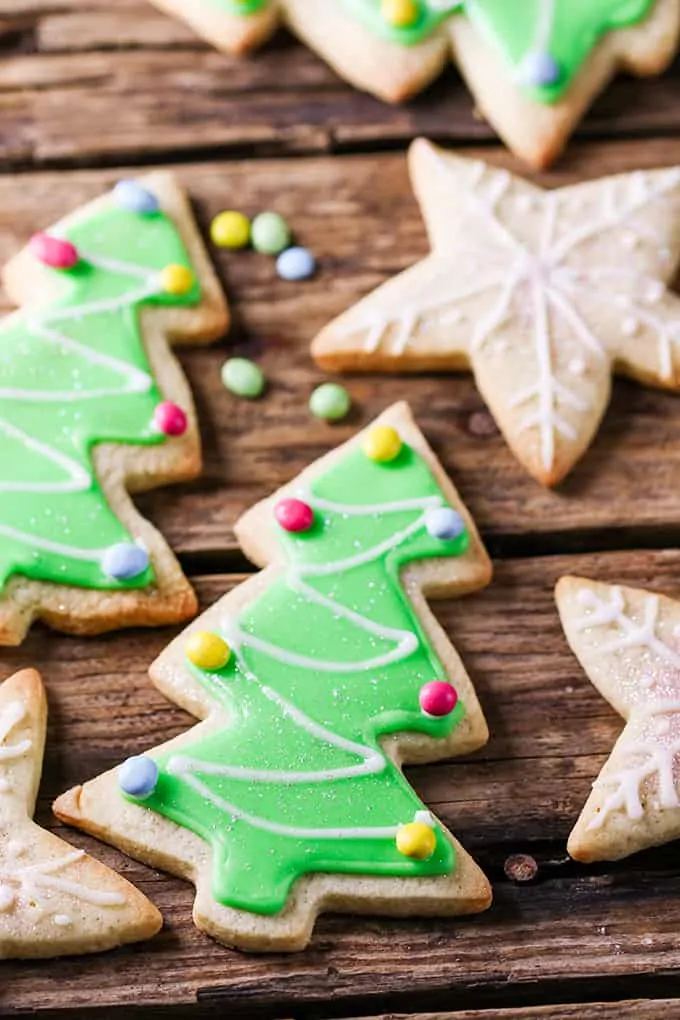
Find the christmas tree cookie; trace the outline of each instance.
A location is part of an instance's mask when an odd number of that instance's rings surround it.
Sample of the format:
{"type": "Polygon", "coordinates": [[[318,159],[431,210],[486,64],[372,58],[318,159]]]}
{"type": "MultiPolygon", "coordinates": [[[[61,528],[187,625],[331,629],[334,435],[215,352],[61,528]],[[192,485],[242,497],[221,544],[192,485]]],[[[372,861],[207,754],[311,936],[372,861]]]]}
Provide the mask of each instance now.
{"type": "Polygon", "coordinates": [[[663,389],[680,389],[680,299],[668,289],[680,260],[680,168],[632,172],[547,192],[503,170],[440,150],[418,139],[409,150],[413,185],[425,219],[432,250],[425,259],[378,288],[330,324],[315,339],[312,350],[318,364],[328,370],[460,371],[469,368],[512,451],[533,476],[546,485],[558,484],[589,447],[609,402],[613,371],[663,389]]]}
{"type": "Polygon", "coordinates": [[[155,907],[136,889],[116,873],[36,824],[32,818],[41,773],[46,727],[46,701],[41,679],[34,670],[25,670],[0,684],[0,959],[56,956],[99,951],[153,936],[161,928],[161,917],[155,907]]]}
{"type": "Polygon", "coordinates": [[[196,886],[195,921],[199,927],[226,944],[253,950],[295,950],[307,944],[318,911],[327,910],[397,914],[461,914],[483,910],[490,902],[489,884],[471,858],[423,805],[401,773],[400,763],[429,761],[471,751],[485,743],[488,731],[464,667],[428,608],[425,597],[463,594],[487,584],[491,567],[469,515],[413,421],[406,405],[396,405],[356,438],[324,458],[244,516],[237,530],[246,555],[266,569],[225,596],[171,644],[150,669],[155,684],[170,698],[203,721],[187,733],[58,798],[56,814],[145,861],[190,879],[196,886]]]}
{"type": "Polygon", "coordinates": [[[449,59],[455,59],[472,92],[475,104],[513,150],[537,167],[546,167],[558,154],[587,107],[619,68],[642,76],[660,73],[673,57],[677,44],[680,15],[680,0],[523,0],[519,4],[503,0],[152,0],[158,6],[184,19],[216,46],[236,54],[258,45],[274,30],[278,16],[347,80],[390,101],[402,101],[418,92],[439,75],[449,59]]]}
{"type": "Polygon", "coordinates": [[[680,838],[680,601],[641,590],[600,583],[576,577],[564,577],[557,585],[557,602],[567,641],[593,684],[627,722],[611,754],[594,783],[592,791],[570,837],[568,847],[570,854],[580,861],[617,860],[642,849],[680,838]]]}
{"type": "Polygon", "coordinates": [[[186,619],[196,611],[195,597],[172,553],[156,530],[137,513],[127,493],[193,477],[200,471],[200,442],[190,391],[167,342],[203,342],[220,337],[229,322],[225,302],[195,225],[187,199],[170,174],[155,173],[139,181],[122,181],[111,191],[34,238],[6,268],[5,283],[12,300],[23,307],[0,324],[0,644],[20,643],[34,618],[73,633],[95,633],[127,624],[158,624],[186,619]]]}

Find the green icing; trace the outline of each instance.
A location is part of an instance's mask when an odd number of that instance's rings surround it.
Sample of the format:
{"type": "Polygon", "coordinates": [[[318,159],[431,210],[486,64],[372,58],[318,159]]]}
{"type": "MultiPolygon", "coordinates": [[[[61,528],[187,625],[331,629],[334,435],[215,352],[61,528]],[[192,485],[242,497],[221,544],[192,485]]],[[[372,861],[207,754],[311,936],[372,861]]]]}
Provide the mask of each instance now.
{"type": "Polygon", "coordinates": [[[464,11],[497,49],[500,57],[510,68],[513,74],[520,75],[522,62],[531,52],[547,52],[557,63],[560,73],[559,81],[549,86],[523,86],[534,98],[547,103],[555,102],[566,92],[573,78],[603,34],[612,30],[636,24],[649,13],[653,0],[524,0],[516,4],[505,0],[460,0],[450,3],[434,3],[430,0],[417,0],[419,11],[417,20],[409,27],[396,27],[388,24],[381,11],[381,0],[343,0],[347,9],[378,35],[390,41],[404,45],[415,45],[425,40],[446,18],[464,11]]]}
{"type": "Polygon", "coordinates": [[[267,5],[268,0],[209,0],[213,5],[227,11],[231,14],[247,16],[258,12],[267,5]]]}
{"type": "Polygon", "coordinates": [[[143,215],[120,208],[113,199],[57,233],[77,246],[82,259],[73,270],[50,269],[35,260],[35,293],[39,295],[44,281],[59,289],[49,304],[24,309],[6,318],[0,329],[0,588],[13,575],[84,587],[105,589],[146,586],[154,579],[151,569],[129,581],[115,582],[101,570],[101,550],[132,539],[109,506],[93,469],[93,446],[104,441],[150,445],[166,440],[152,427],[153,410],[163,398],[153,378],[140,331],[139,314],[142,305],[193,305],[201,298],[198,284],[181,297],[162,292],[157,271],[174,262],[190,268],[189,259],[173,222],[161,212],[143,215]]]}
{"type": "Polygon", "coordinates": [[[383,504],[408,499],[445,501],[424,460],[407,445],[392,464],[373,463],[357,448],[315,481],[311,493],[298,494],[313,504],[320,499],[362,508],[358,514],[316,505],[314,527],[296,536],[278,530],[289,566],[233,620],[222,619],[223,634],[236,652],[221,672],[207,672],[188,666],[229,715],[229,725],[182,749],[182,755],[159,757],[159,784],[143,804],[209,841],[214,851],[213,894],[224,905],[267,915],[283,910],[295,879],[312,872],[350,873],[400,877],[449,874],[456,863],[452,846],[437,825],[435,853],[427,860],[408,859],[395,848],[395,829],[425,809],[399,770],[381,751],[379,742],[386,734],[413,731],[441,739],[459,723],[464,710],[460,701],[449,717],[431,718],[419,708],[419,690],[426,681],[447,676],[402,587],[399,573],[406,563],[433,557],[460,556],[470,544],[467,533],[448,541],[432,537],[425,528],[422,507],[388,511],[383,504]],[[317,773],[350,769],[354,774],[323,777],[317,773]],[[367,830],[359,838],[349,835],[349,829],[367,830]],[[326,572],[313,576],[315,564],[326,572]]]}

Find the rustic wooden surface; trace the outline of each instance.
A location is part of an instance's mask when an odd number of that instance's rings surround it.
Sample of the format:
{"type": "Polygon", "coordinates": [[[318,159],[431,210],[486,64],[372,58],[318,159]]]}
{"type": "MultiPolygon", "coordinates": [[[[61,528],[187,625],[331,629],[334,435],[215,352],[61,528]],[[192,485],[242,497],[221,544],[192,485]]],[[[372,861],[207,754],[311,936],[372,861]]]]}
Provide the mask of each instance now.
{"type": "MultiPolygon", "coordinates": [[[[230,343],[181,356],[196,394],[205,442],[205,472],[200,482],[145,496],[139,504],[174,543],[206,607],[250,569],[235,544],[232,525],[239,513],[386,406],[406,395],[473,513],[496,560],[496,581],[489,591],[436,607],[477,686],[492,731],[488,748],[470,759],[410,770],[416,789],[484,865],[494,884],[495,902],[489,914],[455,923],[323,917],[308,951],[297,956],[250,957],[219,948],[192,927],[190,886],[147,869],[77,832],[67,836],[122,871],[158,904],[167,922],[163,933],[149,944],[90,959],[1,965],[0,1015],[193,1018],[202,1016],[321,1017],[418,1014],[412,1020],[503,1020],[680,1017],[680,867],[674,845],[620,863],[586,868],[567,859],[565,839],[621,723],[583,677],[561,634],[551,593],[556,578],[569,571],[669,592],[680,592],[680,398],[618,381],[602,430],[590,451],[558,493],[544,492],[515,464],[468,377],[350,378],[356,409],[348,422],[335,428],[310,420],[305,399],[322,376],[309,361],[308,344],[316,329],[370,288],[425,253],[425,234],[407,182],[403,148],[417,132],[463,145],[499,164],[519,169],[479,120],[454,71],[409,107],[391,109],[349,90],[320,62],[283,34],[260,56],[241,63],[219,55],[141,0],[0,0],[0,262],[33,233],[136,168],[171,163],[193,195],[201,224],[225,206],[280,209],[320,258],[318,279],[295,287],[277,280],[271,260],[251,253],[215,257],[237,313],[230,343]],[[271,379],[270,392],[259,404],[240,403],[221,388],[218,369],[228,349],[258,357],[271,379]]],[[[23,648],[0,653],[0,677],[29,662],[44,670],[50,701],[48,748],[37,817],[56,829],[49,803],[62,789],[183,730],[191,721],[152,689],[144,670],[172,632],[133,633],[84,642],[35,630],[23,648]]],[[[596,105],[562,163],[540,180],[549,187],[613,171],[680,162],[680,64],[660,81],[619,80],[596,105]]]]}

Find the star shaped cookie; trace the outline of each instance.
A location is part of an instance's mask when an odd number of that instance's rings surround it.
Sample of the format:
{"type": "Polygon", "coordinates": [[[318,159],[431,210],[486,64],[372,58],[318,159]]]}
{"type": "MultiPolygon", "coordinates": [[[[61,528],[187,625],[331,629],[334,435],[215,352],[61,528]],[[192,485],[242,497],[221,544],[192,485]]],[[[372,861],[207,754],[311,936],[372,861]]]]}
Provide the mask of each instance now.
{"type": "Polygon", "coordinates": [[[34,823],[32,818],[42,765],[46,725],[46,699],[41,679],[35,670],[23,670],[0,685],[0,959],[44,957],[99,951],[153,936],[163,923],[158,911],[138,890],[110,869],[34,823]]]}
{"type": "Polygon", "coordinates": [[[558,582],[556,599],[568,643],[595,687],[626,720],[626,725],[600,775],[570,837],[567,850],[575,858],[584,862],[619,859],[639,850],[680,838],[680,601],[641,590],[615,586],[567,576],[558,582]]]}
{"type": "Polygon", "coordinates": [[[680,259],[680,168],[639,171],[546,191],[504,170],[439,150],[424,140],[416,140],[409,153],[412,183],[424,217],[433,251],[424,260],[390,280],[324,328],[312,345],[313,356],[322,369],[408,372],[473,370],[478,387],[511,448],[530,473],[546,486],[558,483],[590,445],[609,401],[613,371],[663,389],[680,388],[680,299],[667,289],[680,259]]]}
{"type": "Polygon", "coordinates": [[[619,68],[641,75],[659,74],[670,61],[677,46],[680,0],[525,0],[514,4],[504,0],[151,0],[160,8],[181,18],[221,50],[242,54],[262,43],[281,20],[348,81],[393,103],[410,98],[437,77],[451,58],[456,61],[473,94],[475,104],[512,149],[536,167],[545,167],[556,157],[586,109],[619,68]]]}

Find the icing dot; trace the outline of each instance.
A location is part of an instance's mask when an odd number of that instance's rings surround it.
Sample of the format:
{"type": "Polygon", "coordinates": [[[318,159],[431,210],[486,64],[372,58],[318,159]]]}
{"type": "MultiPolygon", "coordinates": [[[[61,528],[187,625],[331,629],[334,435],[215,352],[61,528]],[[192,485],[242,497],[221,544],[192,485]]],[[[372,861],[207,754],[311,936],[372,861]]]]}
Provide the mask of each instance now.
{"type": "Polygon", "coordinates": [[[531,51],[523,59],[518,70],[518,77],[522,84],[533,87],[544,87],[554,85],[561,79],[561,72],[559,64],[549,53],[542,51],[531,51]]]}
{"type": "Polygon", "coordinates": [[[255,250],[261,253],[272,255],[277,255],[290,246],[291,236],[290,229],[282,216],[275,212],[268,211],[260,214],[253,220],[251,230],[252,244],[255,250]]]}
{"type": "Polygon", "coordinates": [[[391,462],[398,456],[402,448],[402,443],[398,432],[390,426],[376,426],[369,431],[363,445],[364,452],[369,459],[380,463],[391,462]]]}
{"type": "Polygon", "coordinates": [[[131,212],[146,215],[157,213],[160,208],[159,202],[155,194],[132,179],[124,179],[117,182],[113,190],[114,197],[119,206],[131,212]]]}
{"type": "Polygon", "coordinates": [[[210,227],[210,234],[212,242],[217,246],[235,250],[244,248],[250,243],[251,227],[249,219],[243,213],[231,210],[220,212],[213,220],[210,227]]]}
{"type": "Polygon", "coordinates": [[[311,395],[309,402],[310,411],[315,417],[328,421],[336,421],[346,417],[351,407],[351,398],[348,392],[342,385],[334,383],[326,383],[317,387],[311,395]]]}
{"type": "Polygon", "coordinates": [[[163,268],[160,274],[160,280],[162,288],[165,292],[176,296],[180,296],[189,292],[194,285],[195,280],[193,274],[190,269],[179,264],[169,264],[163,268]]]}
{"type": "Polygon", "coordinates": [[[190,635],[185,647],[186,656],[194,665],[203,670],[219,670],[225,667],[231,657],[231,649],[225,640],[216,633],[208,631],[195,631],[190,635]]]}
{"type": "Polygon", "coordinates": [[[430,826],[419,821],[415,821],[399,827],[396,837],[396,848],[404,856],[420,860],[426,859],[432,856],[436,847],[436,835],[430,826]]]}
{"type": "Polygon", "coordinates": [[[639,320],[634,317],[628,317],[623,320],[621,326],[622,332],[627,336],[633,336],[638,332],[640,325],[639,320]]]}
{"type": "Polygon", "coordinates": [[[303,247],[291,247],[281,253],[278,257],[276,265],[277,273],[282,279],[293,282],[305,280],[311,278],[316,270],[316,261],[314,255],[307,249],[303,247]]]}
{"type": "Polygon", "coordinates": [[[225,388],[234,394],[249,399],[255,399],[262,395],[266,384],[265,376],[260,367],[249,359],[237,357],[228,359],[221,368],[221,377],[225,388]]]}
{"type": "Polygon", "coordinates": [[[155,761],[147,755],[139,755],[128,758],[118,769],[118,783],[121,790],[130,796],[140,799],[148,798],[155,790],[158,782],[159,770],[155,761]]]}
{"type": "Polygon", "coordinates": [[[309,505],[300,499],[292,498],[287,498],[279,501],[274,508],[274,515],[281,528],[288,532],[295,533],[306,532],[311,528],[314,522],[314,511],[309,505]]]}
{"type": "Polygon", "coordinates": [[[419,7],[415,0],[381,0],[380,10],[383,17],[389,25],[400,28],[405,27],[409,27],[415,24],[419,16],[419,7]]]}
{"type": "Polygon", "coordinates": [[[60,927],[66,927],[72,924],[72,919],[70,915],[64,914],[58,914],[54,916],[53,921],[54,924],[60,927]]]}
{"type": "Polygon", "coordinates": [[[579,376],[583,375],[586,369],[586,364],[583,358],[576,357],[570,360],[568,367],[569,372],[574,375],[579,376]]]}
{"type": "Polygon", "coordinates": [[[0,913],[8,910],[15,904],[15,892],[7,885],[0,885],[0,913]]]}
{"type": "Polygon", "coordinates": [[[157,405],[154,411],[153,422],[156,429],[162,433],[169,436],[181,436],[186,432],[188,424],[187,416],[182,408],[170,401],[163,401],[157,405]]]}
{"type": "Polygon", "coordinates": [[[425,517],[426,529],[431,536],[442,540],[452,540],[457,538],[465,532],[465,524],[461,515],[449,507],[434,507],[427,511],[425,517]]]}
{"type": "Polygon", "coordinates": [[[434,680],[423,685],[419,694],[419,703],[424,714],[435,717],[442,717],[450,714],[457,704],[458,696],[454,687],[450,683],[434,680]]]}
{"type": "Polygon", "coordinates": [[[79,261],[79,256],[76,247],[69,241],[54,237],[44,232],[34,234],[29,243],[30,252],[41,262],[52,268],[64,270],[73,268],[79,261]]]}
{"type": "Polygon", "coordinates": [[[136,543],[119,543],[107,549],[102,558],[102,569],[106,575],[116,580],[127,580],[137,577],[146,571],[149,565],[149,557],[147,551],[136,543]]]}

